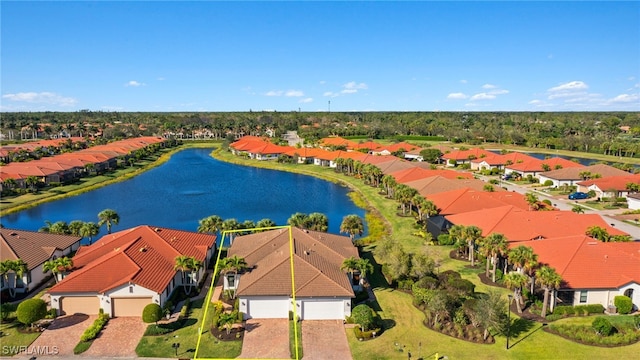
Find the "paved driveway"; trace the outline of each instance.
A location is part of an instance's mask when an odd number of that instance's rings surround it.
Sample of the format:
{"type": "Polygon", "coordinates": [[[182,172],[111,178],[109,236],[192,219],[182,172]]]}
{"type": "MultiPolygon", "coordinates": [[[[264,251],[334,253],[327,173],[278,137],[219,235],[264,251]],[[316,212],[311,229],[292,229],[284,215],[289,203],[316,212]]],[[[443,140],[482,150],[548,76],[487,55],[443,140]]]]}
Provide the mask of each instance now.
{"type": "Polygon", "coordinates": [[[86,315],[76,314],[57,318],[53,322],[29,347],[29,349],[47,349],[53,356],[57,349],[56,355],[67,358],[74,355],[73,350],[79,341],[82,334],[93,322],[96,318],[95,314],[91,316],[86,315]]]}
{"type": "Polygon", "coordinates": [[[101,332],[98,338],[94,340],[91,346],[82,356],[99,357],[136,357],[135,349],[144,333],[147,326],[140,317],[121,317],[119,318],[111,318],[101,332]]]}
{"type": "Polygon", "coordinates": [[[290,359],[289,344],[289,327],[287,319],[250,319],[246,321],[246,327],[241,355],[238,358],[261,359],[290,359]]]}
{"type": "Polygon", "coordinates": [[[345,328],[342,320],[327,320],[325,321],[317,320],[302,321],[303,360],[350,360],[352,357],[348,343],[345,328]]]}

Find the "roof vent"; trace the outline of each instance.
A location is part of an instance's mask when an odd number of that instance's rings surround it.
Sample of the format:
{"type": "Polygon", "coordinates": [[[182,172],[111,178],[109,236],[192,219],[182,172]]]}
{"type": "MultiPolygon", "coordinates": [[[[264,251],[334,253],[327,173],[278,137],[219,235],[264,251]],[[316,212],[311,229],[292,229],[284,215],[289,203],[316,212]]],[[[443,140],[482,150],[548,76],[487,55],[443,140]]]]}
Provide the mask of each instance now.
{"type": "Polygon", "coordinates": [[[11,232],[10,235],[12,236],[16,236],[19,235],[15,232],[11,232]]]}
{"type": "Polygon", "coordinates": [[[157,227],[153,229],[155,230],[153,231],[157,232],[161,232],[161,229],[157,227]]]}
{"type": "Polygon", "coordinates": [[[147,247],[145,246],[142,247],[138,250],[141,252],[145,252],[147,251],[147,247]]]}
{"type": "Polygon", "coordinates": [[[309,251],[305,250],[304,253],[304,254],[308,256],[309,255],[310,255],[309,251]]]}

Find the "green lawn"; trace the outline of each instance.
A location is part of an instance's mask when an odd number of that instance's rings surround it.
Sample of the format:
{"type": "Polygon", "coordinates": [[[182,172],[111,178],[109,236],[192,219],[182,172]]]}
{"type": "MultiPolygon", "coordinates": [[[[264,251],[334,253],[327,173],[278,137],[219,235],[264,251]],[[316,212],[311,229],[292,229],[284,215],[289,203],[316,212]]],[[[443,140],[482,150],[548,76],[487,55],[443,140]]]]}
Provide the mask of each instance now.
{"type": "Polygon", "coordinates": [[[1,349],[0,356],[15,355],[17,347],[25,347],[30,345],[41,333],[22,333],[18,331],[18,327],[23,326],[15,320],[13,321],[3,321],[0,325],[0,339],[1,349]]]}
{"type": "MultiPolygon", "coordinates": [[[[175,349],[171,347],[173,343],[181,343],[178,352],[178,357],[185,358],[193,357],[195,352],[199,328],[203,325],[202,318],[204,314],[204,298],[191,303],[191,314],[184,327],[166,335],[160,336],[143,336],[136,349],[136,353],[141,357],[163,357],[170,358],[175,357],[175,349]]],[[[198,358],[234,358],[240,355],[242,347],[242,341],[220,341],[214,338],[209,329],[212,319],[213,313],[211,307],[204,322],[204,327],[198,352],[198,358]]]]}

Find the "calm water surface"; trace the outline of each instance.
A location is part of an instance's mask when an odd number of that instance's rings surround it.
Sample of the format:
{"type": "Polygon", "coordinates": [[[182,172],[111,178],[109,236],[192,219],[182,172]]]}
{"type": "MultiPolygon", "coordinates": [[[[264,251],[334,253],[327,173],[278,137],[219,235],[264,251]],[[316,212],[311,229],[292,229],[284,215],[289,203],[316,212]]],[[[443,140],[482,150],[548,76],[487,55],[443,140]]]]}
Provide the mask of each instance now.
{"type": "MultiPolygon", "coordinates": [[[[36,231],[44,225],[46,220],[53,222],[78,220],[98,222],[97,214],[107,208],[114,209],[120,216],[120,223],[113,227],[112,232],[144,224],[193,231],[197,230],[199,220],[211,215],[218,215],[224,219],[235,218],[240,222],[247,220],[257,221],[268,217],[280,225],[285,225],[288,218],[295,212],[311,213],[316,212],[324,213],[329,219],[329,232],[338,234],[342,218],[349,214],[356,214],[364,218],[364,210],[355,206],[348,196],[348,188],[309,176],[285,172],[241,166],[218,161],[210,156],[212,149],[188,149],[174,154],[169,161],[134,178],[73,197],[43,204],[28,210],[2,217],[1,222],[4,227],[36,231]]],[[[106,233],[104,227],[98,237],[106,233]]]]}

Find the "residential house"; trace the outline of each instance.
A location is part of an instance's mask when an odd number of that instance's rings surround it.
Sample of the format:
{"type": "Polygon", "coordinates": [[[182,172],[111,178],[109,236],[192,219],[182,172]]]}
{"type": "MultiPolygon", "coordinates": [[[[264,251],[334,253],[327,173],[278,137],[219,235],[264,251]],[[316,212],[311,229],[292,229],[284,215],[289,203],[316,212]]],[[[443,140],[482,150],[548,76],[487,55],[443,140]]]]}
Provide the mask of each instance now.
{"type": "Polygon", "coordinates": [[[180,286],[192,287],[204,279],[205,269],[211,260],[216,247],[216,236],[214,235],[143,225],[103,236],[92,245],[80,247],[73,259],[75,270],[49,290],[51,298],[51,306],[57,310],[59,315],[79,313],[90,314],[98,314],[101,308],[112,317],[123,316],[141,316],[143,308],[153,302],[163,307],[173,291],[180,286]],[[175,268],[177,256],[190,256],[203,263],[204,267],[194,274],[181,272],[175,268]]]}
{"type": "Polygon", "coordinates": [[[433,202],[437,207],[439,211],[439,215],[451,215],[511,205],[524,210],[528,210],[529,205],[525,199],[524,195],[514,192],[503,191],[491,192],[468,188],[461,188],[448,191],[436,193],[427,196],[427,199],[433,202]]]}
{"type": "Polygon", "coordinates": [[[640,308],[640,242],[601,242],[584,235],[577,235],[565,237],[556,237],[547,239],[516,244],[510,244],[510,246],[523,245],[531,247],[538,256],[538,261],[555,269],[563,280],[559,288],[551,298],[551,309],[555,304],[565,305],[602,304],[606,309],[613,305],[615,296],[623,295],[631,298],[635,309],[640,308]]]}
{"type": "Polygon", "coordinates": [[[536,158],[526,161],[509,165],[505,165],[505,174],[516,174],[523,177],[527,177],[529,175],[535,177],[539,174],[547,171],[573,167],[578,168],[582,168],[585,166],[578,163],[558,157],[541,160],[536,158]]]}
{"type": "MultiPolygon", "coordinates": [[[[27,264],[27,270],[20,279],[10,279],[10,282],[16,281],[16,293],[24,293],[34,289],[45,281],[52,274],[49,272],[43,273],[43,265],[46,261],[70,255],[80,247],[81,237],[76,236],[53,234],[42,232],[36,232],[4,228],[0,228],[0,258],[2,261],[9,260],[16,260],[20,259],[27,264]]],[[[1,291],[6,289],[12,284],[5,284],[4,279],[2,279],[1,291]]]]}
{"type": "MultiPolygon", "coordinates": [[[[471,188],[476,190],[483,191],[485,186],[488,184],[483,181],[476,179],[449,179],[439,175],[408,182],[404,184],[414,188],[423,196],[427,197],[430,195],[446,191],[464,188],[471,188]]],[[[495,187],[495,191],[504,191],[504,189],[495,187]]]]}
{"type": "Polygon", "coordinates": [[[471,160],[484,158],[496,155],[493,152],[478,148],[475,148],[467,150],[455,150],[444,154],[440,157],[446,161],[446,166],[453,167],[465,164],[470,164],[471,160]]]}
{"type": "Polygon", "coordinates": [[[585,181],[585,174],[590,177],[595,177],[596,175],[600,178],[606,178],[620,176],[627,176],[631,175],[627,172],[605,164],[596,164],[591,166],[581,167],[564,167],[560,169],[543,172],[538,174],[539,182],[542,184],[549,180],[553,183],[552,187],[558,187],[566,185],[571,186],[581,181],[585,181]]]}
{"type": "Polygon", "coordinates": [[[631,175],[631,174],[624,172],[627,175],[619,176],[614,176],[602,178],[598,178],[579,182],[577,183],[578,187],[578,191],[588,192],[593,190],[596,194],[596,197],[600,198],[607,197],[626,197],[631,191],[627,188],[627,184],[636,184],[640,185],[640,174],[631,175]]]}
{"type": "Polygon", "coordinates": [[[471,170],[485,170],[498,169],[502,170],[506,166],[510,165],[524,162],[535,159],[535,158],[531,156],[524,153],[516,152],[512,152],[505,154],[495,154],[480,158],[477,158],[470,161],[471,170]]]}
{"type": "Polygon", "coordinates": [[[420,167],[414,167],[389,173],[394,177],[398,183],[405,183],[435,176],[440,176],[449,179],[472,179],[474,178],[473,174],[469,172],[459,171],[448,169],[428,169],[420,167]]]}
{"type": "Polygon", "coordinates": [[[640,193],[628,193],[626,197],[627,199],[628,209],[631,210],[640,210],[640,193]]]}
{"type": "Polygon", "coordinates": [[[245,318],[288,318],[290,311],[294,311],[294,306],[299,317],[304,320],[344,320],[351,312],[351,302],[354,295],[354,283],[341,267],[344,260],[350,257],[359,258],[357,249],[352,243],[351,238],[331,234],[291,228],[291,235],[287,229],[280,229],[236,237],[228,251],[228,256],[236,256],[244,258],[250,268],[247,272],[235,275],[233,279],[225,279],[226,290],[233,289],[239,299],[239,310],[245,314],[245,318]],[[292,279],[295,285],[295,305],[293,301],[292,279]]]}

